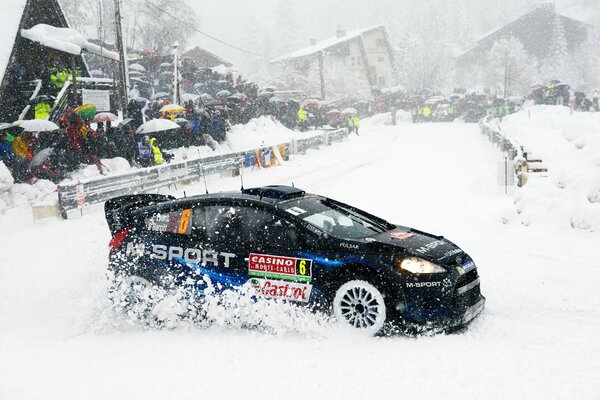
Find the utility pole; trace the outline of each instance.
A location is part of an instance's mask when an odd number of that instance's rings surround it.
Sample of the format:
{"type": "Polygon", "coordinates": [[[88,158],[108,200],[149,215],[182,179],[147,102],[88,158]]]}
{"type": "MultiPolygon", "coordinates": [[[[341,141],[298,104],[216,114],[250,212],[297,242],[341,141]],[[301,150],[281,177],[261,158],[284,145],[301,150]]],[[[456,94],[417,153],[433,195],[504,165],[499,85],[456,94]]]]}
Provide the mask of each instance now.
{"type": "Polygon", "coordinates": [[[323,67],[324,62],[323,57],[324,59],[323,51],[320,51],[318,57],[319,72],[320,78],[321,96],[321,100],[325,100],[325,90],[324,71],[324,65],[323,67]]]}
{"type": "Polygon", "coordinates": [[[127,116],[128,91],[129,83],[128,79],[127,50],[123,39],[122,30],[122,23],[120,9],[120,0],[114,0],[115,12],[116,40],[119,51],[120,77],[120,99],[123,116],[127,116]]]}
{"type": "Polygon", "coordinates": [[[104,45],[103,40],[104,42],[104,32],[103,17],[103,13],[102,0],[97,0],[97,7],[99,19],[98,32],[98,38],[101,42],[102,46],[101,47],[101,52],[104,45]]]}
{"type": "Polygon", "coordinates": [[[175,41],[172,46],[174,50],[173,57],[174,70],[173,85],[174,89],[173,102],[175,104],[179,104],[179,92],[178,88],[179,84],[178,59],[178,48],[179,44],[178,41],[175,41]]]}

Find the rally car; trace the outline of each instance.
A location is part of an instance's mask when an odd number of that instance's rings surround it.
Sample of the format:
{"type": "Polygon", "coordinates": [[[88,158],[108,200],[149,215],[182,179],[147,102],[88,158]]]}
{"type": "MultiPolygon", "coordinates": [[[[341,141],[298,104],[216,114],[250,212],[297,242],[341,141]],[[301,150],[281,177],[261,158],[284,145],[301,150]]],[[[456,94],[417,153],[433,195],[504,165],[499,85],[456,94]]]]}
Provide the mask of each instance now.
{"type": "Polygon", "coordinates": [[[336,320],[355,328],[376,332],[392,329],[455,328],[465,326],[483,310],[485,301],[480,291],[480,281],[474,261],[461,249],[445,238],[391,223],[346,204],[289,186],[266,186],[238,191],[203,195],[178,199],[166,195],[146,194],[117,197],[105,203],[106,218],[111,232],[109,268],[119,274],[141,278],[160,286],[166,277],[177,284],[194,283],[195,294],[201,296],[208,282],[222,290],[251,287],[254,296],[305,305],[332,313],[336,320]]]}

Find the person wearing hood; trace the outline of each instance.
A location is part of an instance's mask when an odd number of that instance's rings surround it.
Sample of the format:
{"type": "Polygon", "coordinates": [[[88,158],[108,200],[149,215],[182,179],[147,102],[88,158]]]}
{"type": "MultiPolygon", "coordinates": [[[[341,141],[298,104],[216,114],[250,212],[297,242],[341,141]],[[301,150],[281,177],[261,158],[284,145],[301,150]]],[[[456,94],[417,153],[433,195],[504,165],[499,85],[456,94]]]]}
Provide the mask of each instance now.
{"type": "Polygon", "coordinates": [[[151,163],[152,150],[150,143],[150,139],[146,134],[138,144],[138,161],[142,167],[148,167],[151,163]]]}
{"type": "Polygon", "coordinates": [[[156,138],[152,138],[149,140],[150,148],[151,148],[153,164],[156,165],[160,165],[164,164],[164,159],[161,151],[158,145],[158,142],[156,138]]]}

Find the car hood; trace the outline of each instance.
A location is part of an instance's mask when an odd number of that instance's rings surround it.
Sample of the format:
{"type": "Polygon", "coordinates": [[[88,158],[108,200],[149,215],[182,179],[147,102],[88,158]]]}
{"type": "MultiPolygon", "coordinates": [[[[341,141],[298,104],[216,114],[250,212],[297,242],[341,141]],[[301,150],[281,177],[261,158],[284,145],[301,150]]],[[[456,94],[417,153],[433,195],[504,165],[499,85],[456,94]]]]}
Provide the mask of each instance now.
{"type": "Polygon", "coordinates": [[[455,264],[458,260],[459,264],[465,256],[463,251],[455,244],[441,236],[437,236],[424,232],[410,228],[402,227],[397,227],[396,229],[373,236],[367,239],[373,245],[385,245],[385,247],[392,247],[396,250],[408,255],[422,258],[440,265],[455,264]]]}

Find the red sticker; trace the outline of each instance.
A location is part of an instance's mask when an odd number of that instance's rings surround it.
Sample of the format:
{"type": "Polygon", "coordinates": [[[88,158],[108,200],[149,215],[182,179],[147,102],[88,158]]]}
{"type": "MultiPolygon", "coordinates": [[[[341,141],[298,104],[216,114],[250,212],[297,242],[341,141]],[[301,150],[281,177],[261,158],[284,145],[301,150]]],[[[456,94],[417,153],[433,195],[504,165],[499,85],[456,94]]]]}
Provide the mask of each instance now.
{"type": "Polygon", "coordinates": [[[390,235],[392,238],[400,240],[404,240],[412,237],[416,235],[414,233],[402,232],[391,232],[390,235]]]}

